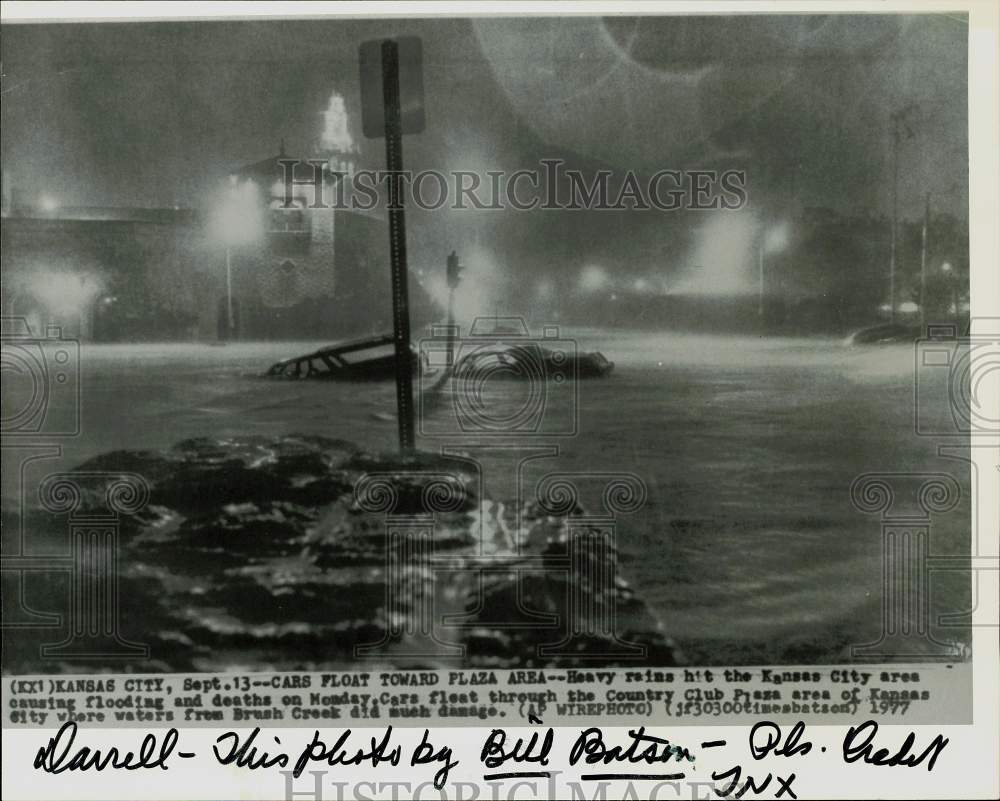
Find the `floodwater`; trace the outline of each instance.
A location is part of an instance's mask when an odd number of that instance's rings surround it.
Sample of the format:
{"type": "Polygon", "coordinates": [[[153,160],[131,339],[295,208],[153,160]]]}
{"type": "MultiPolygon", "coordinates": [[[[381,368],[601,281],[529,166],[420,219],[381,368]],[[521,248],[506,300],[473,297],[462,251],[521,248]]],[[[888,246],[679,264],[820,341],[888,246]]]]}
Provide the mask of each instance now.
{"type": "MultiPolygon", "coordinates": [[[[906,345],[849,348],[835,340],[728,337],[583,329],[561,332],[564,348],[599,349],[617,365],[609,378],[545,383],[488,380],[480,387],[447,387],[435,394],[427,388],[419,408],[419,448],[460,450],[480,462],[487,493],[500,500],[530,499],[540,478],[551,472],[574,473],[585,509],[601,511],[601,489],[618,473],[631,473],[645,486],[646,502],[638,511],[615,518],[621,574],[663,621],[664,628],[694,663],[742,664],[849,661],[850,646],[878,639],[882,600],[881,522],[853,507],[849,491],[855,477],[866,472],[945,472],[954,476],[965,491],[958,507],[933,519],[932,544],[936,554],[967,554],[969,541],[968,466],[963,460],[936,455],[939,442],[914,432],[914,348],[906,345]]],[[[393,384],[266,380],[257,376],[274,361],[326,343],[227,344],[83,345],[79,357],[81,435],[57,440],[62,453],[44,460],[45,470],[67,469],[108,450],[165,448],[188,437],[301,432],[343,438],[374,451],[396,447],[395,392],[393,384]]],[[[932,578],[934,608],[952,612],[969,607],[968,573],[954,572],[932,578]]],[[[4,466],[4,505],[16,503],[18,471],[4,466]]],[[[53,420],[74,403],[72,392],[51,393],[53,420]]],[[[966,639],[963,633],[950,629],[942,639],[966,639]]]]}

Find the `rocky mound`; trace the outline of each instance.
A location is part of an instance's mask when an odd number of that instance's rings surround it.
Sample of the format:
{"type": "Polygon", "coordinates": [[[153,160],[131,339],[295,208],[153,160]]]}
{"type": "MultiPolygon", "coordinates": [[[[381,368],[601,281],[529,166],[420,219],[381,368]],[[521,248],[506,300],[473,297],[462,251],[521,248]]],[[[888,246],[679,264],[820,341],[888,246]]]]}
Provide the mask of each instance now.
{"type": "MultiPolygon", "coordinates": [[[[536,506],[516,510],[479,496],[479,478],[468,462],[422,453],[407,457],[369,454],[342,440],[295,435],[276,438],[189,439],[164,452],[121,451],[105,454],[78,467],[78,512],[107,510],[108,482],[121,473],[142,476],[141,502],[119,516],[119,632],[128,640],[149,645],[150,661],[86,661],[86,670],[354,669],[364,666],[490,667],[555,666],[588,657],[588,664],[677,664],[678,654],[644,605],[615,574],[617,555],[598,530],[573,525],[578,508],[557,515],[536,506]]],[[[23,672],[79,669],[70,659],[38,661],[36,648],[8,647],[8,669],[23,672]]],[[[32,519],[65,537],[66,521],[39,511],[32,519]]],[[[31,594],[64,598],[65,579],[49,578],[48,591],[31,594]]]]}

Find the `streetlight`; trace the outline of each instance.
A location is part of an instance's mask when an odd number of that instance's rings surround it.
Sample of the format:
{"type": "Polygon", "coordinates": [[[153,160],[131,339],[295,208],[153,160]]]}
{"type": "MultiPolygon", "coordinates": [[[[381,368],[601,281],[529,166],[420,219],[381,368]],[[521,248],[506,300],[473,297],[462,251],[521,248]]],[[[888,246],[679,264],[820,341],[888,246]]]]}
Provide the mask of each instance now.
{"type": "Polygon", "coordinates": [[[227,189],[222,199],[216,220],[216,232],[225,248],[227,308],[227,338],[231,339],[234,335],[235,325],[232,286],[232,271],[231,254],[232,248],[249,244],[256,240],[260,233],[260,204],[256,184],[251,180],[240,182],[238,176],[231,175],[227,189]]]}
{"type": "Polygon", "coordinates": [[[605,287],[609,281],[607,273],[601,266],[591,264],[585,267],[581,270],[579,280],[579,286],[581,290],[587,293],[596,293],[605,287]]]}
{"type": "Polygon", "coordinates": [[[940,268],[942,272],[946,277],[951,296],[951,309],[957,322],[959,318],[959,302],[957,277],[950,262],[944,261],[940,268]]]}
{"type": "Polygon", "coordinates": [[[765,266],[765,254],[770,253],[776,253],[787,247],[788,237],[787,225],[783,223],[770,229],[761,237],[759,245],[759,270],[758,315],[763,316],[764,310],[765,266]]]}

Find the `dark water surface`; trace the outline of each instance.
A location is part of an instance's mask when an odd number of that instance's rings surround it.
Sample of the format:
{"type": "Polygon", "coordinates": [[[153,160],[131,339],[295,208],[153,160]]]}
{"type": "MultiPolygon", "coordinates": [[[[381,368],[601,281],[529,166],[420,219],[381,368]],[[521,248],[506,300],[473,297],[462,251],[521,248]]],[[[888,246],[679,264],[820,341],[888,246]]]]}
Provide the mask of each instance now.
{"type": "MultiPolygon", "coordinates": [[[[879,520],[855,510],[848,493],[854,477],[867,472],[949,472],[968,490],[968,468],[964,461],[937,456],[937,442],[914,435],[913,347],[847,348],[832,339],[766,339],[580,330],[566,333],[582,349],[598,348],[617,365],[612,377],[543,387],[542,423],[516,440],[517,450],[473,448],[474,443],[496,441],[460,430],[454,417],[455,387],[446,390],[423,415],[419,447],[433,451],[446,445],[471,453],[480,462],[488,495],[508,503],[531,495],[539,478],[553,471],[588,474],[633,473],[645,483],[648,495],[644,508],[617,521],[621,571],[693,662],[740,663],[847,661],[850,644],[876,640],[880,626],[882,565],[879,520]]],[[[190,437],[306,433],[350,440],[366,450],[392,450],[396,440],[393,385],[271,381],[254,377],[274,360],[315,347],[317,343],[284,344],[84,346],[81,353],[82,435],[62,442],[62,456],[45,460],[46,470],[66,469],[113,449],[163,449],[190,437]]],[[[967,553],[970,517],[967,493],[957,509],[933,519],[933,549],[944,554],[967,553]]],[[[524,384],[492,381],[481,387],[483,407],[501,417],[533,403],[524,384]]],[[[949,573],[932,578],[932,603],[948,612],[968,607],[968,573],[949,573]]],[[[583,506],[598,509],[603,478],[578,478],[583,506]]],[[[4,509],[12,509],[17,477],[4,465],[4,509]]]]}

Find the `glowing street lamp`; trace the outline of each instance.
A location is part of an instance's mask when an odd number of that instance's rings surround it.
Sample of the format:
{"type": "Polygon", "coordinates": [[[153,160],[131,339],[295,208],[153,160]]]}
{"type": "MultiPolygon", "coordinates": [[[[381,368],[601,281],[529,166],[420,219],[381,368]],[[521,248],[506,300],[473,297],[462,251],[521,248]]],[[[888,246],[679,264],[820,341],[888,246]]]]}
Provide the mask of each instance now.
{"type": "Polygon", "coordinates": [[[763,317],[764,309],[765,267],[765,254],[781,252],[787,245],[789,236],[787,225],[783,223],[770,229],[761,236],[759,247],[759,280],[758,303],[758,314],[763,317]]]}
{"type": "Polygon", "coordinates": [[[944,261],[941,265],[940,269],[947,280],[947,284],[950,291],[951,299],[951,304],[950,311],[955,315],[956,321],[959,316],[959,309],[958,286],[957,276],[950,261],[944,261]]]}
{"type": "Polygon", "coordinates": [[[605,287],[609,281],[607,273],[602,267],[595,265],[588,265],[581,270],[579,280],[579,286],[581,290],[587,293],[594,293],[599,291],[605,287]]]}
{"type": "Polygon", "coordinates": [[[29,285],[31,294],[46,307],[50,313],[60,318],[70,317],[74,315],[84,315],[101,290],[101,282],[90,275],[42,268],[33,274],[29,285]]]}
{"type": "Polygon", "coordinates": [[[232,275],[231,254],[232,248],[249,244],[256,240],[261,232],[259,199],[256,184],[251,180],[240,182],[237,175],[231,175],[227,189],[222,199],[216,220],[216,234],[225,247],[227,307],[227,328],[228,338],[232,338],[235,326],[232,287],[232,275]]]}

